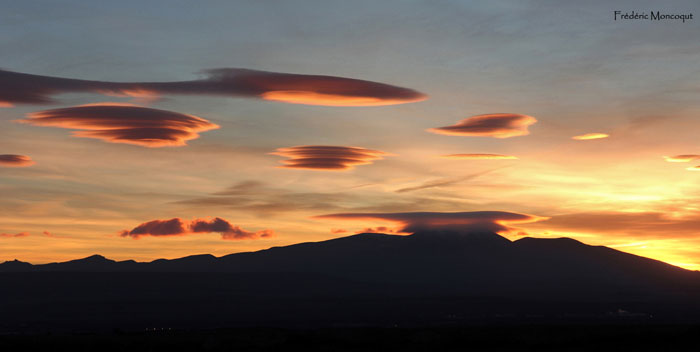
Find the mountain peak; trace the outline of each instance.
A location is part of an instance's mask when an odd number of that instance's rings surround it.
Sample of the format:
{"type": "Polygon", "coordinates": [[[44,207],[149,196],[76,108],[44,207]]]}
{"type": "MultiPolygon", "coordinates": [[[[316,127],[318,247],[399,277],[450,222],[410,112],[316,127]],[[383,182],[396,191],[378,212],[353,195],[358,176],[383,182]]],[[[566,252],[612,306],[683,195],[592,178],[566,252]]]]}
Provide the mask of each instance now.
{"type": "Polygon", "coordinates": [[[437,241],[449,243],[462,242],[496,243],[503,244],[510,243],[511,241],[500,235],[492,231],[480,230],[476,231],[467,229],[452,228],[448,229],[441,229],[421,230],[416,232],[409,236],[411,238],[416,240],[431,241],[437,241]]]}

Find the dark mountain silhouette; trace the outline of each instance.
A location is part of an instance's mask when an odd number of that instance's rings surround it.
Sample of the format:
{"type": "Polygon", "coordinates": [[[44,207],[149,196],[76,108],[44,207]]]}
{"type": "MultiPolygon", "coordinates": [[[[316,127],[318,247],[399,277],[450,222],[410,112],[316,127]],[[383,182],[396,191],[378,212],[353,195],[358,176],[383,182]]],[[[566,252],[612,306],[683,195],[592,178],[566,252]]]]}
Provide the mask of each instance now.
{"type": "Polygon", "coordinates": [[[433,230],[406,236],[367,233],[319,242],[303,243],[253,252],[231,254],[221,257],[197,255],[171,260],[161,259],[146,263],[110,260],[98,255],[68,262],[37,265],[13,261],[0,264],[0,276],[5,284],[0,293],[0,307],[8,317],[51,325],[97,320],[105,324],[220,324],[280,324],[318,322],[381,324],[395,321],[421,323],[450,320],[467,321],[506,316],[523,319],[527,317],[611,319],[634,317],[640,319],[699,319],[700,273],[600,246],[590,246],[569,238],[524,238],[512,242],[494,233],[433,230]]]}

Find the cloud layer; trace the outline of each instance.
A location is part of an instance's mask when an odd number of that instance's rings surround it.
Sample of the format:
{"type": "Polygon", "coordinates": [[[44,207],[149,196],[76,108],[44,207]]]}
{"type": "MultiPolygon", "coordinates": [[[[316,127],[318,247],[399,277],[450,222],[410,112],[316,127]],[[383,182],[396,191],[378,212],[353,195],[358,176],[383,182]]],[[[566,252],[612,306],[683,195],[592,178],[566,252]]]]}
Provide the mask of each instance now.
{"type": "Polygon", "coordinates": [[[438,229],[453,229],[465,231],[481,231],[498,232],[512,230],[508,225],[512,224],[533,222],[547,219],[540,217],[524,214],[496,211],[479,211],[475,212],[417,212],[395,213],[341,213],[316,216],[317,219],[352,220],[385,220],[395,222],[403,227],[396,232],[411,233],[423,230],[438,229]]]}
{"type": "Polygon", "coordinates": [[[585,134],[572,137],[572,139],[577,140],[590,140],[608,138],[610,134],[602,133],[587,133],[585,134]]]}
{"type": "Polygon", "coordinates": [[[509,155],[493,154],[451,154],[447,155],[440,156],[446,159],[469,160],[509,160],[518,159],[517,157],[509,155]]]}
{"type": "Polygon", "coordinates": [[[499,138],[507,138],[529,134],[528,127],[538,121],[535,118],[527,115],[501,113],[497,114],[488,114],[473,116],[462,120],[458,123],[453,125],[428,129],[427,131],[438,134],[460,136],[479,136],[499,138]]]}
{"type": "Polygon", "coordinates": [[[239,240],[265,238],[269,238],[274,236],[274,231],[267,229],[255,232],[246,231],[221,218],[217,217],[213,219],[196,219],[189,221],[184,220],[180,218],[174,218],[167,220],[153,220],[139,225],[131,230],[124,230],[120,232],[120,237],[130,237],[137,239],[143,236],[165,237],[172,236],[180,236],[201,233],[210,233],[215,232],[221,234],[222,239],[227,240],[239,240]]]}
{"type": "Polygon", "coordinates": [[[280,161],[285,165],[280,167],[289,168],[307,169],[318,170],[331,170],[340,171],[352,169],[356,165],[370,164],[375,160],[383,159],[383,156],[390,154],[384,152],[357,147],[333,146],[297,146],[277,149],[277,151],[269,154],[283,156],[291,159],[280,161]]]}
{"type": "Polygon", "coordinates": [[[197,116],[121,103],[99,103],[35,112],[29,114],[27,118],[19,121],[25,123],[40,126],[48,126],[80,130],[72,134],[77,137],[94,138],[113,143],[122,143],[150,147],[181,146],[186,145],[186,141],[198,138],[198,133],[219,128],[219,126],[197,116]]]}
{"type": "Polygon", "coordinates": [[[62,93],[77,92],[88,92],[116,96],[145,97],[149,99],[166,94],[203,95],[217,95],[239,97],[248,97],[297,104],[336,106],[371,106],[401,104],[426,100],[426,95],[411,89],[376,82],[332,76],[279,73],[235,68],[221,68],[204,71],[205,77],[199,80],[168,82],[131,82],[127,83],[81,80],[26,74],[0,70],[0,106],[8,107],[14,104],[38,104],[52,102],[51,96],[62,93]]]}
{"type": "Polygon", "coordinates": [[[36,164],[29,156],[10,154],[0,154],[0,167],[25,167],[30,166],[36,164]]]}

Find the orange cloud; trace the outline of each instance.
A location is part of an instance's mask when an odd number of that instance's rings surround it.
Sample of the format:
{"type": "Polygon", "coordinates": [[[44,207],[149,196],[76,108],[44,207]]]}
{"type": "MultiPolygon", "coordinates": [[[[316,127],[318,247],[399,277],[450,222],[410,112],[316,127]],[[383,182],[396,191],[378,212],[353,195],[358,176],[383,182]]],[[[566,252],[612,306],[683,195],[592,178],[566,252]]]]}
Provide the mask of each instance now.
{"type": "Polygon", "coordinates": [[[209,233],[216,232],[221,234],[222,239],[227,240],[241,240],[248,239],[269,238],[274,236],[274,231],[267,229],[255,232],[246,231],[221,218],[217,217],[213,219],[195,219],[190,221],[186,221],[180,218],[175,218],[167,220],[153,220],[139,225],[131,230],[124,230],[120,232],[120,237],[130,237],[137,239],[143,236],[165,237],[170,236],[180,236],[199,233],[209,233]]]}
{"type": "Polygon", "coordinates": [[[509,155],[493,154],[452,154],[448,155],[444,155],[440,157],[448,159],[469,160],[507,160],[518,159],[517,157],[509,155]]]}
{"type": "Polygon", "coordinates": [[[610,134],[602,133],[587,133],[585,134],[572,137],[572,139],[577,140],[588,140],[599,139],[608,138],[610,134]]]}
{"type": "Polygon", "coordinates": [[[535,118],[527,115],[501,113],[497,114],[488,114],[473,116],[462,120],[458,123],[453,125],[428,129],[427,131],[438,134],[460,136],[479,136],[499,138],[507,138],[529,134],[528,127],[538,121],[535,118]]]}
{"type": "Polygon", "coordinates": [[[30,166],[36,164],[29,156],[10,154],[0,154],[0,166],[9,167],[25,167],[30,166]]]}
{"type": "Polygon", "coordinates": [[[21,232],[14,234],[0,233],[0,238],[17,238],[30,236],[31,235],[27,232],[21,232]]]}
{"type": "Polygon", "coordinates": [[[700,159],[700,155],[694,154],[688,154],[684,155],[666,156],[664,156],[664,157],[666,161],[671,162],[689,162],[691,161],[700,159]]]}
{"type": "Polygon", "coordinates": [[[687,168],[687,170],[692,171],[700,171],[700,164],[699,166],[691,167],[687,168]]]}
{"type": "Polygon", "coordinates": [[[427,99],[426,95],[411,89],[376,82],[332,76],[281,73],[231,68],[221,68],[204,71],[207,77],[197,80],[169,82],[129,82],[125,83],[81,80],[26,74],[0,70],[0,100],[6,104],[18,103],[35,104],[51,102],[51,95],[70,92],[90,92],[110,95],[135,97],[151,99],[163,94],[208,95],[217,95],[255,98],[297,104],[335,106],[368,106],[389,105],[415,102],[427,99]]]}
{"type": "Polygon", "coordinates": [[[512,224],[536,222],[547,218],[524,214],[496,211],[479,211],[475,212],[418,212],[396,213],[341,213],[316,216],[317,219],[352,220],[382,220],[391,221],[400,224],[402,228],[395,232],[411,233],[423,230],[438,229],[453,229],[465,231],[482,231],[499,232],[513,230],[508,226],[512,224]]]}
{"type": "Polygon", "coordinates": [[[284,168],[293,168],[319,170],[334,170],[339,171],[352,169],[356,165],[370,164],[375,160],[383,159],[382,156],[390,154],[384,152],[357,147],[331,146],[309,146],[307,145],[276,149],[277,151],[269,154],[282,156],[290,158],[289,160],[283,160],[284,168]]]}
{"type": "Polygon", "coordinates": [[[77,137],[94,138],[113,143],[122,143],[150,147],[181,146],[186,145],[186,141],[198,138],[198,133],[219,128],[219,126],[197,116],[121,103],[99,103],[35,112],[29,114],[27,119],[18,121],[39,126],[48,126],[81,130],[72,134],[77,137]]]}
{"type": "Polygon", "coordinates": [[[339,234],[346,233],[349,231],[345,229],[338,229],[334,228],[329,231],[333,234],[339,234]]]}

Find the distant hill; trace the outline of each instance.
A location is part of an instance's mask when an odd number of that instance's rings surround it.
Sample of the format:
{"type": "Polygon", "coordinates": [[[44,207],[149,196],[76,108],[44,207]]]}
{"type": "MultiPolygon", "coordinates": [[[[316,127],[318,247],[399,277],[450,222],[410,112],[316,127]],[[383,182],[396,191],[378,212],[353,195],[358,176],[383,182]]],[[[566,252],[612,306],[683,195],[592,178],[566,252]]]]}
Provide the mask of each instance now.
{"type": "MultiPolygon", "coordinates": [[[[69,304],[82,316],[89,305],[112,321],[126,321],[138,315],[142,321],[165,319],[211,319],[239,324],[279,321],[364,321],[372,323],[388,320],[432,321],[445,318],[466,320],[505,315],[520,317],[533,316],[650,317],[654,315],[671,319],[694,319],[700,315],[700,273],[601,246],[590,246],[569,238],[523,238],[512,242],[494,233],[469,233],[434,230],[404,236],[368,233],[319,242],[303,243],[253,252],[231,254],[221,257],[199,255],[170,260],[161,259],[146,263],[110,260],[98,255],[68,262],[37,265],[13,261],[0,264],[0,276],[6,284],[0,295],[0,306],[21,316],[30,317],[50,302],[69,304]]],[[[48,305],[57,320],[66,322],[66,307],[48,305]]]]}

